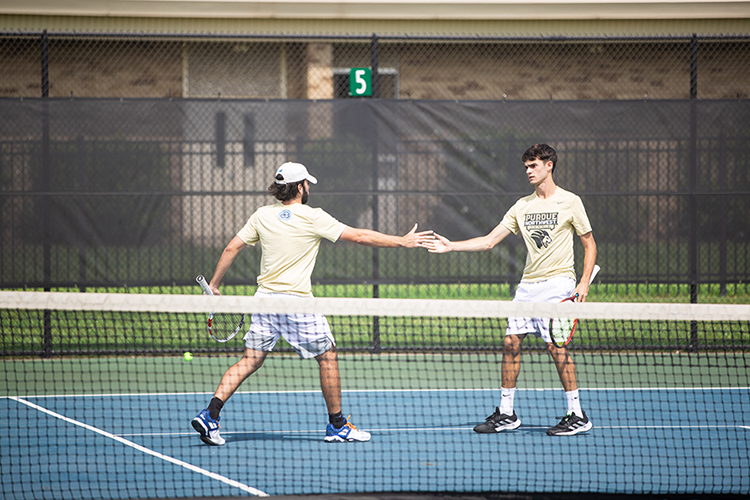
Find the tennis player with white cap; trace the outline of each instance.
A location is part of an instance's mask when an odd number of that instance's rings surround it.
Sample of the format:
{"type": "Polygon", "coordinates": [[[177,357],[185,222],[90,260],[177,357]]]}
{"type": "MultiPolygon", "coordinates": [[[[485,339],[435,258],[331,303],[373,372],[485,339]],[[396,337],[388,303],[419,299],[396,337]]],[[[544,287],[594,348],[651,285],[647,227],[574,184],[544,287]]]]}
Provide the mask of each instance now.
{"type": "MultiPolygon", "coordinates": [[[[307,205],[310,184],[317,184],[317,180],[302,163],[287,162],[280,166],[268,191],[277,199],[277,203],[259,208],[226,247],[221,256],[209,285],[216,296],[220,294],[219,287],[227,271],[240,251],[248,245],[261,244],[261,263],[256,296],[278,295],[303,299],[311,296],[311,278],[322,237],[334,242],[341,240],[372,247],[391,248],[400,247],[415,248],[432,238],[432,231],[416,232],[417,224],[404,236],[387,235],[373,230],[353,228],[340,222],[320,208],[313,208],[307,205]]],[[[370,433],[359,430],[343,416],[341,402],[341,385],[334,338],[326,318],[321,314],[253,314],[250,328],[245,338],[245,351],[242,358],[225,372],[217,389],[207,408],[192,420],[192,425],[206,444],[222,446],[225,442],[219,432],[220,410],[244,380],[258,370],[281,336],[290,344],[303,359],[315,358],[319,363],[321,387],[329,415],[325,442],[369,441],[370,433]]]]}

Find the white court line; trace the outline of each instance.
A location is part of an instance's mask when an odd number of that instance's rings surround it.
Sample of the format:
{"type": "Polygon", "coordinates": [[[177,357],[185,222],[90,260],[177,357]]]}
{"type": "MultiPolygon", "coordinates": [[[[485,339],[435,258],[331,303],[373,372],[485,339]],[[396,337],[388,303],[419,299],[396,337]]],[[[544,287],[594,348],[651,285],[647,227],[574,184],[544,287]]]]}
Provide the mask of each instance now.
{"type": "Polygon", "coordinates": [[[8,398],[66,422],[83,428],[96,433],[147,454],[203,475],[256,496],[267,497],[270,495],[262,491],[193,465],[157,452],[149,449],[118,436],[59,414],[30,402],[17,397],[10,397],[8,398]]]}

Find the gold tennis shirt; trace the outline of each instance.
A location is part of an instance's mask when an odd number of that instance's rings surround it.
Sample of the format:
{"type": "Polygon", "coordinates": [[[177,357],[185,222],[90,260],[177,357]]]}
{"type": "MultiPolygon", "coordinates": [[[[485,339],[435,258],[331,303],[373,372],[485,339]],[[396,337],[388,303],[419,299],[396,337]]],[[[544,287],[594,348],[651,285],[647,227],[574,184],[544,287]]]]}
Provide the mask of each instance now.
{"type": "Polygon", "coordinates": [[[260,292],[269,293],[286,293],[311,297],[311,275],[315,265],[321,239],[325,238],[333,242],[338,239],[346,226],[321,209],[298,203],[284,206],[281,202],[259,208],[249,219],[245,226],[236,235],[249,246],[260,242],[262,254],[258,283],[260,292]]]}
{"type": "Polygon", "coordinates": [[[580,236],[592,231],[591,225],[581,200],[578,196],[557,186],[554,194],[549,198],[541,199],[534,193],[518,200],[508,211],[501,222],[505,227],[515,234],[521,234],[528,250],[522,282],[537,282],[560,276],[566,276],[575,280],[573,237],[574,232],[580,236]]]}

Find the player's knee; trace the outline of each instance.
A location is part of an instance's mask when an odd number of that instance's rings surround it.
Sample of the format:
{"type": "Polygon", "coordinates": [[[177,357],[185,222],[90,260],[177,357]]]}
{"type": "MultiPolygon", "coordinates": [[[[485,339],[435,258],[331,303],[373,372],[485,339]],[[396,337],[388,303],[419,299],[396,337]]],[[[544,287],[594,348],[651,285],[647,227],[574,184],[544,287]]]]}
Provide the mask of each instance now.
{"type": "Polygon", "coordinates": [[[335,345],[332,345],[330,349],[323,353],[315,357],[319,364],[328,363],[335,363],[337,360],[337,353],[335,345]]]}
{"type": "Polygon", "coordinates": [[[238,363],[240,365],[256,369],[262,366],[266,356],[265,352],[250,349],[246,349],[245,353],[238,363]]]}
{"type": "Polygon", "coordinates": [[[548,351],[553,357],[558,356],[563,356],[563,357],[567,355],[567,349],[564,347],[557,347],[551,342],[546,343],[546,344],[548,351]]]}
{"type": "Polygon", "coordinates": [[[567,349],[564,347],[559,348],[554,346],[552,343],[547,344],[548,351],[556,364],[563,366],[573,365],[573,360],[569,355],[567,349]]]}
{"type": "Polygon", "coordinates": [[[518,335],[507,335],[504,339],[503,346],[504,352],[510,354],[514,354],[520,351],[521,339],[518,335]]]}

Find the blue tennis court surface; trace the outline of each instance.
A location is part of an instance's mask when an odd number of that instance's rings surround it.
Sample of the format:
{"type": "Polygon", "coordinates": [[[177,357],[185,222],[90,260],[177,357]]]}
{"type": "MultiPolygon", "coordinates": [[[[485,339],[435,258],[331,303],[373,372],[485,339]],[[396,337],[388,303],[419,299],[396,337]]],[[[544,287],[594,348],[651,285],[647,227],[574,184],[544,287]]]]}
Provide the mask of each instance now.
{"type": "Polygon", "coordinates": [[[675,388],[664,389],[626,388],[581,391],[584,407],[595,426],[591,432],[570,437],[547,437],[545,430],[556,423],[564,412],[561,389],[518,390],[515,408],[523,423],[517,431],[490,435],[475,434],[471,428],[492,412],[499,399],[499,390],[378,390],[344,391],[344,409],[353,412],[352,423],[373,434],[368,443],[325,444],[325,407],[319,391],[238,392],[222,412],[222,434],[228,442],[223,448],[204,445],[190,426],[190,421],[211,397],[206,393],[86,395],[5,397],[0,400],[0,417],[11,426],[2,438],[2,497],[7,498],[55,498],[60,499],[278,495],[384,491],[429,491],[588,492],[636,494],[697,493],[750,494],[750,388],[675,388]]]}

